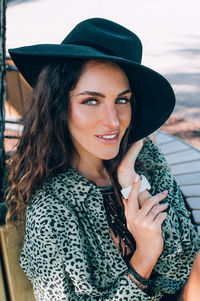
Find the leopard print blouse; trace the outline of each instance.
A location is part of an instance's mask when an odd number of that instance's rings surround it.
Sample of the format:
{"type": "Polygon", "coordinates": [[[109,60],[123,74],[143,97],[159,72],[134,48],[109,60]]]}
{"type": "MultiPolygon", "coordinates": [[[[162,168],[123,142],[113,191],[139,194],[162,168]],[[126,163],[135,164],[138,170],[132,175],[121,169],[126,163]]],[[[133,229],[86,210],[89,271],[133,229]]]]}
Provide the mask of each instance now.
{"type": "Polygon", "coordinates": [[[182,288],[189,275],[194,258],[200,247],[200,239],[190,220],[190,214],[186,209],[176,182],[173,178],[163,156],[158,147],[150,141],[147,140],[137,160],[143,163],[143,168],[138,168],[137,172],[146,176],[152,187],[151,191],[152,195],[165,190],[169,191],[167,198],[163,200],[170,204],[168,215],[162,226],[162,231],[164,239],[164,249],[155,266],[151,276],[153,280],[151,297],[135,285],[128,275],[127,266],[111,238],[101,191],[98,187],[84,178],[78,172],[71,168],[67,172],[51,177],[44,186],[39,188],[32,198],[26,214],[26,232],[21,257],[21,265],[25,273],[32,283],[35,297],[37,301],[81,301],[85,300],[92,301],[141,301],[160,300],[164,294],[173,294],[182,288]],[[153,168],[152,162],[156,163],[159,167],[153,168]]]}

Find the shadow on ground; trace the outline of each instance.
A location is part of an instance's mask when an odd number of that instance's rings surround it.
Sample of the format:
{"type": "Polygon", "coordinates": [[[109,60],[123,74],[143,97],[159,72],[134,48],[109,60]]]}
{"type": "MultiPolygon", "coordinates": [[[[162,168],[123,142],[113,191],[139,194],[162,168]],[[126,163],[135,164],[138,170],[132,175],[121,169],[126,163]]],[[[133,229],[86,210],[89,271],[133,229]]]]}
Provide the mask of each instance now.
{"type": "Polygon", "coordinates": [[[198,122],[192,120],[188,120],[177,118],[173,115],[168,119],[168,120],[160,129],[166,133],[174,135],[188,143],[200,150],[200,121],[198,122]]]}

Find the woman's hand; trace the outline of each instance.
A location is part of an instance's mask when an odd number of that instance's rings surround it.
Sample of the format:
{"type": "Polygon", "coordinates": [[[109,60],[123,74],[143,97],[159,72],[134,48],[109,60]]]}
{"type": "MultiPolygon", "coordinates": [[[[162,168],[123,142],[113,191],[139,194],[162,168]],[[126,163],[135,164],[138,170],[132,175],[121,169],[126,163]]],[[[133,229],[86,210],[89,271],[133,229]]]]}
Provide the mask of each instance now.
{"type": "MultiPolygon", "coordinates": [[[[133,184],[137,176],[137,174],[135,171],[135,162],[137,158],[139,153],[141,150],[143,146],[143,140],[139,140],[133,144],[132,145],[129,149],[125,155],[118,168],[117,177],[118,175],[118,181],[122,188],[128,187],[129,186],[133,184]]],[[[140,193],[139,194],[138,200],[139,202],[139,206],[142,207],[143,203],[149,198],[151,197],[151,194],[146,190],[140,193]]]]}
{"type": "Polygon", "coordinates": [[[164,199],[167,195],[167,191],[163,192],[152,197],[147,199],[143,204],[141,208],[139,207],[138,196],[141,181],[139,177],[138,177],[132,187],[132,189],[129,195],[128,200],[123,199],[125,210],[125,214],[127,223],[127,227],[133,236],[136,242],[136,250],[130,262],[131,264],[140,275],[146,278],[150,276],[152,270],[163,250],[163,243],[162,231],[161,227],[163,223],[167,216],[167,212],[163,212],[168,208],[168,204],[164,204],[160,205],[159,202],[164,199]]]}
{"type": "Polygon", "coordinates": [[[136,242],[136,250],[130,261],[131,264],[139,274],[145,278],[149,278],[152,270],[163,250],[163,240],[161,226],[167,216],[167,212],[163,212],[168,208],[168,204],[160,205],[158,203],[167,196],[167,192],[159,194],[153,197],[151,197],[150,193],[146,190],[139,194],[140,182],[142,181],[135,171],[134,165],[138,155],[143,145],[143,139],[133,144],[129,149],[123,159],[118,168],[118,181],[122,188],[132,185],[132,189],[127,200],[123,199],[127,224],[129,230],[133,236],[136,242]]]}
{"type": "Polygon", "coordinates": [[[118,175],[118,181],[122,188],[123,187],[127,187],[133,184],[134,181],[137,175],[134,168],[135,162],[139,153],[142,148],[143,144],[143,140],[138,140],[140,141],[135,142],[129,149],[125,155],[118,168],[117,177],[118,175]]]}

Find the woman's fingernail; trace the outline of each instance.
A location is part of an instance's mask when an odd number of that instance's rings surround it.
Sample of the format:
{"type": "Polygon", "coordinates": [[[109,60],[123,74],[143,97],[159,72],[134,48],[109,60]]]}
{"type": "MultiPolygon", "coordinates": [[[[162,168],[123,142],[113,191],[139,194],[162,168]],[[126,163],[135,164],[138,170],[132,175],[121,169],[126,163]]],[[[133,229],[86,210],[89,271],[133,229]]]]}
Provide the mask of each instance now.
{"type": "Polygon", "coordinates": [[[166,190],[162,192],[162,194],[167,195],[168,193],[168,191],[166,190]]]}
{"type": "Polygon", "coordinates": [[[134,182],[135,184],[138,183],[140,177],[139,176],[138,174],[135,178],[134,182]]]}

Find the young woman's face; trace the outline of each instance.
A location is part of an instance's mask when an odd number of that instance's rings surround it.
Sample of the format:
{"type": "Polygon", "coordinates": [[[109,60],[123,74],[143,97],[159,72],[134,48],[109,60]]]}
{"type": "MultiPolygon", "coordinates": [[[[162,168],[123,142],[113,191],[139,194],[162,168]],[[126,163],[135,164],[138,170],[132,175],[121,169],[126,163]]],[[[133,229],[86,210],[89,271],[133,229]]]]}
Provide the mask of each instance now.
{"type": "Polygon", "coordinates": [[[110,62],[100,62],[92,60],[86,64],[74,90],[71,91],[70,96],[70,103],[69,128],[75,148],[79,154],[81,159],[88,155],[103,160],[108,160],[114,158],[118,154],[121,141],[124,135],[126,130],[129,126],[131,118],[131,106],[130,104],[131,92],[128,79],[126,75],[123,71],[117,64],[110,62]]]}

